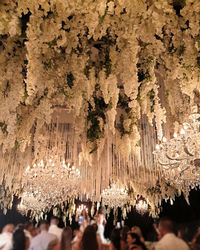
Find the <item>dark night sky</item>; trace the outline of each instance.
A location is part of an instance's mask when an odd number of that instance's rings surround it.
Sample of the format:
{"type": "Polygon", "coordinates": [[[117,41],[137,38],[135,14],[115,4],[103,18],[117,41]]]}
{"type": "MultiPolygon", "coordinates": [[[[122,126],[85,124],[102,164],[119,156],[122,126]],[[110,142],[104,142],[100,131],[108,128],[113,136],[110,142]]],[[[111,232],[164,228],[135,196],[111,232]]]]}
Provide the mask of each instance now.
{"type": "MultiPolygon", "coordinates": [[[[183,227],[187,226],[191,232],[192,235],[198,226],[200,226],[200,191],[192,190],[189,197],[190,205],[188,205],[183,196],[177,198],[172,206],[168,201],[167,203],[163,202],[163,208],[160,217],[167,216],[174,220],[177,223],[178,227],[183,227]]],[[[137,225],[141,227],[145,237],[149,238],[149,236],[153,229],[151,224],[155,221],[147,215],[142,216],[133,210],[126,221],[125,219],[125,223],[130,227],[133,225],[137,225]]],[[[0,210],[0,231],[4,225],[8,223],[12,223],[16,224],[25,222],[27,219],[17,212],[15,206],[13,209],[8,211],[7,215],[4,215],[0,210]]],[[[108,221],[105,233],[108,238],[110,232],[114,226],[113,227],[112,215],[108,221]]]]}

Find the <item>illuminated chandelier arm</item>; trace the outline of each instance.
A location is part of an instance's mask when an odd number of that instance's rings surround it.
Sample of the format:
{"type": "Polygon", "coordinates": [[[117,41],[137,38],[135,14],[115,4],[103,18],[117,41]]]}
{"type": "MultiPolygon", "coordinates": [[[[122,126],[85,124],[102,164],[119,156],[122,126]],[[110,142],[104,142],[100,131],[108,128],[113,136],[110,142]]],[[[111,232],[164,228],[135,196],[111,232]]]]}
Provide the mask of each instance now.
{"type": "Polygon", "coordinates": [[[190,156],[194,156],[195,155],[191,153],[187,147],[187,145],[185,145],[184,150],[185,153],[190,156]]]}
{"type": "Polygon", "coordinates": [[[160,164],[159,165],[165,166],[169,166],[174,165],[179,163],[178,159],[177,161],[173,160],[176,162],[162,162],[161,159],[159,159],[156,161],[160,164]]]}
{"type": "Polygon", "coordinates": [[[190,168],[188,165],[187,167],[186,167],[181,171],[183,172],[190,168]]]}
{"type": "Polygon", "coordinates": [[[186,155],[185,157],[181,156],[178,156],[181,158],[170,156],[169,153],[166,153],[166,156],[169,160],[182,161],[187,159],[186,155]]]}

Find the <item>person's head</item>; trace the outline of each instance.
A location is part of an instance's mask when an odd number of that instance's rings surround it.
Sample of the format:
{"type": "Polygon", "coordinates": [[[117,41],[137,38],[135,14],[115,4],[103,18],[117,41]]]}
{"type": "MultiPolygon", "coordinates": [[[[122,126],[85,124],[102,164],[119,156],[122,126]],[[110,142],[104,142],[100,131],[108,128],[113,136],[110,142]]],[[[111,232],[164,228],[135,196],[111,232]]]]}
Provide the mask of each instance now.
{"type": "Polygon", "coordinates": [[[131,229],[131,232],[136,233],[139,237],[143,237],[141,229],[137,226],[133,226],[131,229]]]}
{"type": "Polygon", "coordinates": [[[82,250],[98,250],[98,244],[95,230],[93,226],[92,225],[88,225],[90,226],[87,226],[84,232],[80,243],[82,250]]]}
{"type": "Polygon", "coordinates": [[[169,233],[173,233],[174,228],[173,221],[168,218],[164,218],[164,217],[160,219],[158,227],[159,233],[162,238],[165,234],[169,233]]]}
{"type": "Polygon", "coordinates": [[[102,207],[100,207],[98,211],[98,214],[103,214],[104,212],[102,207]]]}
{"type": "Polygon", "coordinates": [[[111,242],[115,248],[116,250],[120,249],[120,229],[115,229],[117,228],[113,229],[112,233],[111,234],[111,242]]]}
{"type": "Polygon", "coordinates": [[[84,218],[87,214],[86,209],[83,209],[82,212],[82,216],[84,216],[84,218]]]}
{"type": "Polygon", "coordinates": [[[130,232],[129,232],[127,236],[127,242],[130,247],[132,244],[138,244],[142,241],[140,241],[140,236],[139,238],[138,234],[130,232]]]}
{"type": "Polygon", "coordinates": [[[31,233],[33,229],[33,223],[31,222],[26,222],[24,225],[24,229],[30,232],[31,233]]]}
{"type": "Polygon", "coordinates": [[[24,224],[20,223],[16,225],[15,230],[20,229],[24,230],[24,224]]]}
{"type": "Polygon", "coordinates": [[[121,230],[120,233],[121,239],[126,242],[127,238],[127,235],[129,231],[129,227],[125,225],[121,230]]]}
{"type": "Polygon", "coordinates": [[[98,227],[97,223],[93,223],[92,225],[94,228],[96,233],[98,231],[98,227]]]}
{"type": "Polygon", "coordinates": [[[31,232],[32,237],[33,237],[37,236],[40,232],[40,230],[41,229],[37,228],[34,227],[31,232]]]}
{"type": "Polygon", "coordinates": [[[61,245],[60,250],[70,250],[71,248],[72,232],[71,228],[67,226],[67,227],[64,228],[62,233],[61,240],[61,245]]]}
{"type": "Polygon", "coordinates": [[[23,230],[24,229],[17,229],[13,234],[13,250],[25,250],[26,248],[26,239],[25,234],[23,230]]]}
{"type": "Polygon", "coordinates": [[[2,228],[2,233],[6,232],[7,233],[12,233],[13,232],[15,228],[13,224],[6,224],[8,225],[4,226],[3,230],[2,228]]]}
{"type": "Polygon", "coordinates": [[[51,218],[50,223],[51,225],[55,225],[58,226],[59,222],[59,221],[58,217],[54,216],[52,217],[51,218]]]}
{"type": "Polygon", "coordinates": [[[40,231],[48,231],[49,225],[47,221],[46,220],[42,220],[40,223],[40,227],[39,225],[40,231]]]}

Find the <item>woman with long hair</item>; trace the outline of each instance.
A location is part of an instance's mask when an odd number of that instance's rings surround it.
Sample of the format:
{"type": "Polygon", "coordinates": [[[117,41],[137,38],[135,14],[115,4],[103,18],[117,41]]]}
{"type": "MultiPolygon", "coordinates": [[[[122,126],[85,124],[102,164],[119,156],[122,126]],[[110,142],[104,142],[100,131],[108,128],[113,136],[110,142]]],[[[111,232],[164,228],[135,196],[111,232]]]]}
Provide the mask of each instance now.
{"type": "Polygon", "coordinates": [[[129,248],[127,249],[131,250],[134,249],[143,250],[147,250],[147,249],[143,242],[141,241],[139,236],[138,235],[138,234],[130,232],[129,232],[127,237],[127,241],[129,248]]]}
{"type": "Polygon", "coordinates": [[[111,234],[111,241],[110,245],[109,250],[120,250],[121,248],[121,244],[120,233],[120,229],[115,229],[117,228],[113,229],[112,233],[111,234]]]}
{"type": "Polygon", "coordinates": [[[13,246],[12,250],[25,250],[29,248],[29,243],[30,243],[28,238],[26,238],[25,234],[23,230],[23,229],[20,228],[18,229],[17,230],[13,232],[13,246]]]}
{"type": "Polygon", "coordinates": [[[79,249],[82,250],[97,250],[99,249],[96,233],[95,229],[92,225],[88,225],[90,226],[87,226],[84,232],[81,240],[79,245],[79,249]]]}
{"type": "Polygon", "coordinates": [[[70,227],[68,226],[64,228],[62,233],[60,246],[60,250],[71,250],[72,233],[72,231],[70,227]]]}
{"type": "Polygon", "coordinates": [[[98,222],[97,220],[98,226],[98,233],[100,237],[102,243],[105,243],[104,232],[106,221],[106,220],[105,216],[103,212],[103,208],[99,208],[98,215],[98,222]]]}
{"type": "Polygon", "coordinates": [[[127,237],[128,232],[130,231],[129,227],[125,225],[121,230],[120,232],[121,244],[121,250],[128,250],[127,237]]]}
{"type": "Polygon", "coordinates": [[[140,237],[140,241],[144,243],[145,242],[144,239],[142,232],[140,228],[141,227],[135,226],[134,225],[131,229],[131,232],[136,234],[140,237]]]}

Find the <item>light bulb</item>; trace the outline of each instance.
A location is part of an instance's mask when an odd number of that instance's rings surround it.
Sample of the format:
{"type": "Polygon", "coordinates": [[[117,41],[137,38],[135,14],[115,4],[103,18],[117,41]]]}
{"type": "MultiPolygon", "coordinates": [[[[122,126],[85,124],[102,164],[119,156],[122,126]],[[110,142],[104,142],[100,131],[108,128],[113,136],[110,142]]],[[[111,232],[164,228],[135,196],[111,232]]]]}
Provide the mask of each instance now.
{"type": "Polygon", "coordinates": [[[178,138],[176,137],[178,136],[176,132],[174,134],[174,138],[178,138]]]}
{"type": "Polygon", "coordinates": [[[166,137],[163,137],[163,141],[164,143],[168,141],[167,140],[166,137]]]}
{"type": "Polygon", "coordinates": [[[31,166],[27,166],[26,171],[29,171],[30,167],[31,166]]]}
{"type": "Polygon", "coordinates": [[[156,145],[156,149],[159,150],[160,150],[160,147],[157,143],[156,145]]]}
{"type": "Polygon", "coordinates": [[[180,130],[180,134],[183,134],[181,135],[185,134],[185,130],[183,128],[180,130]]]}

